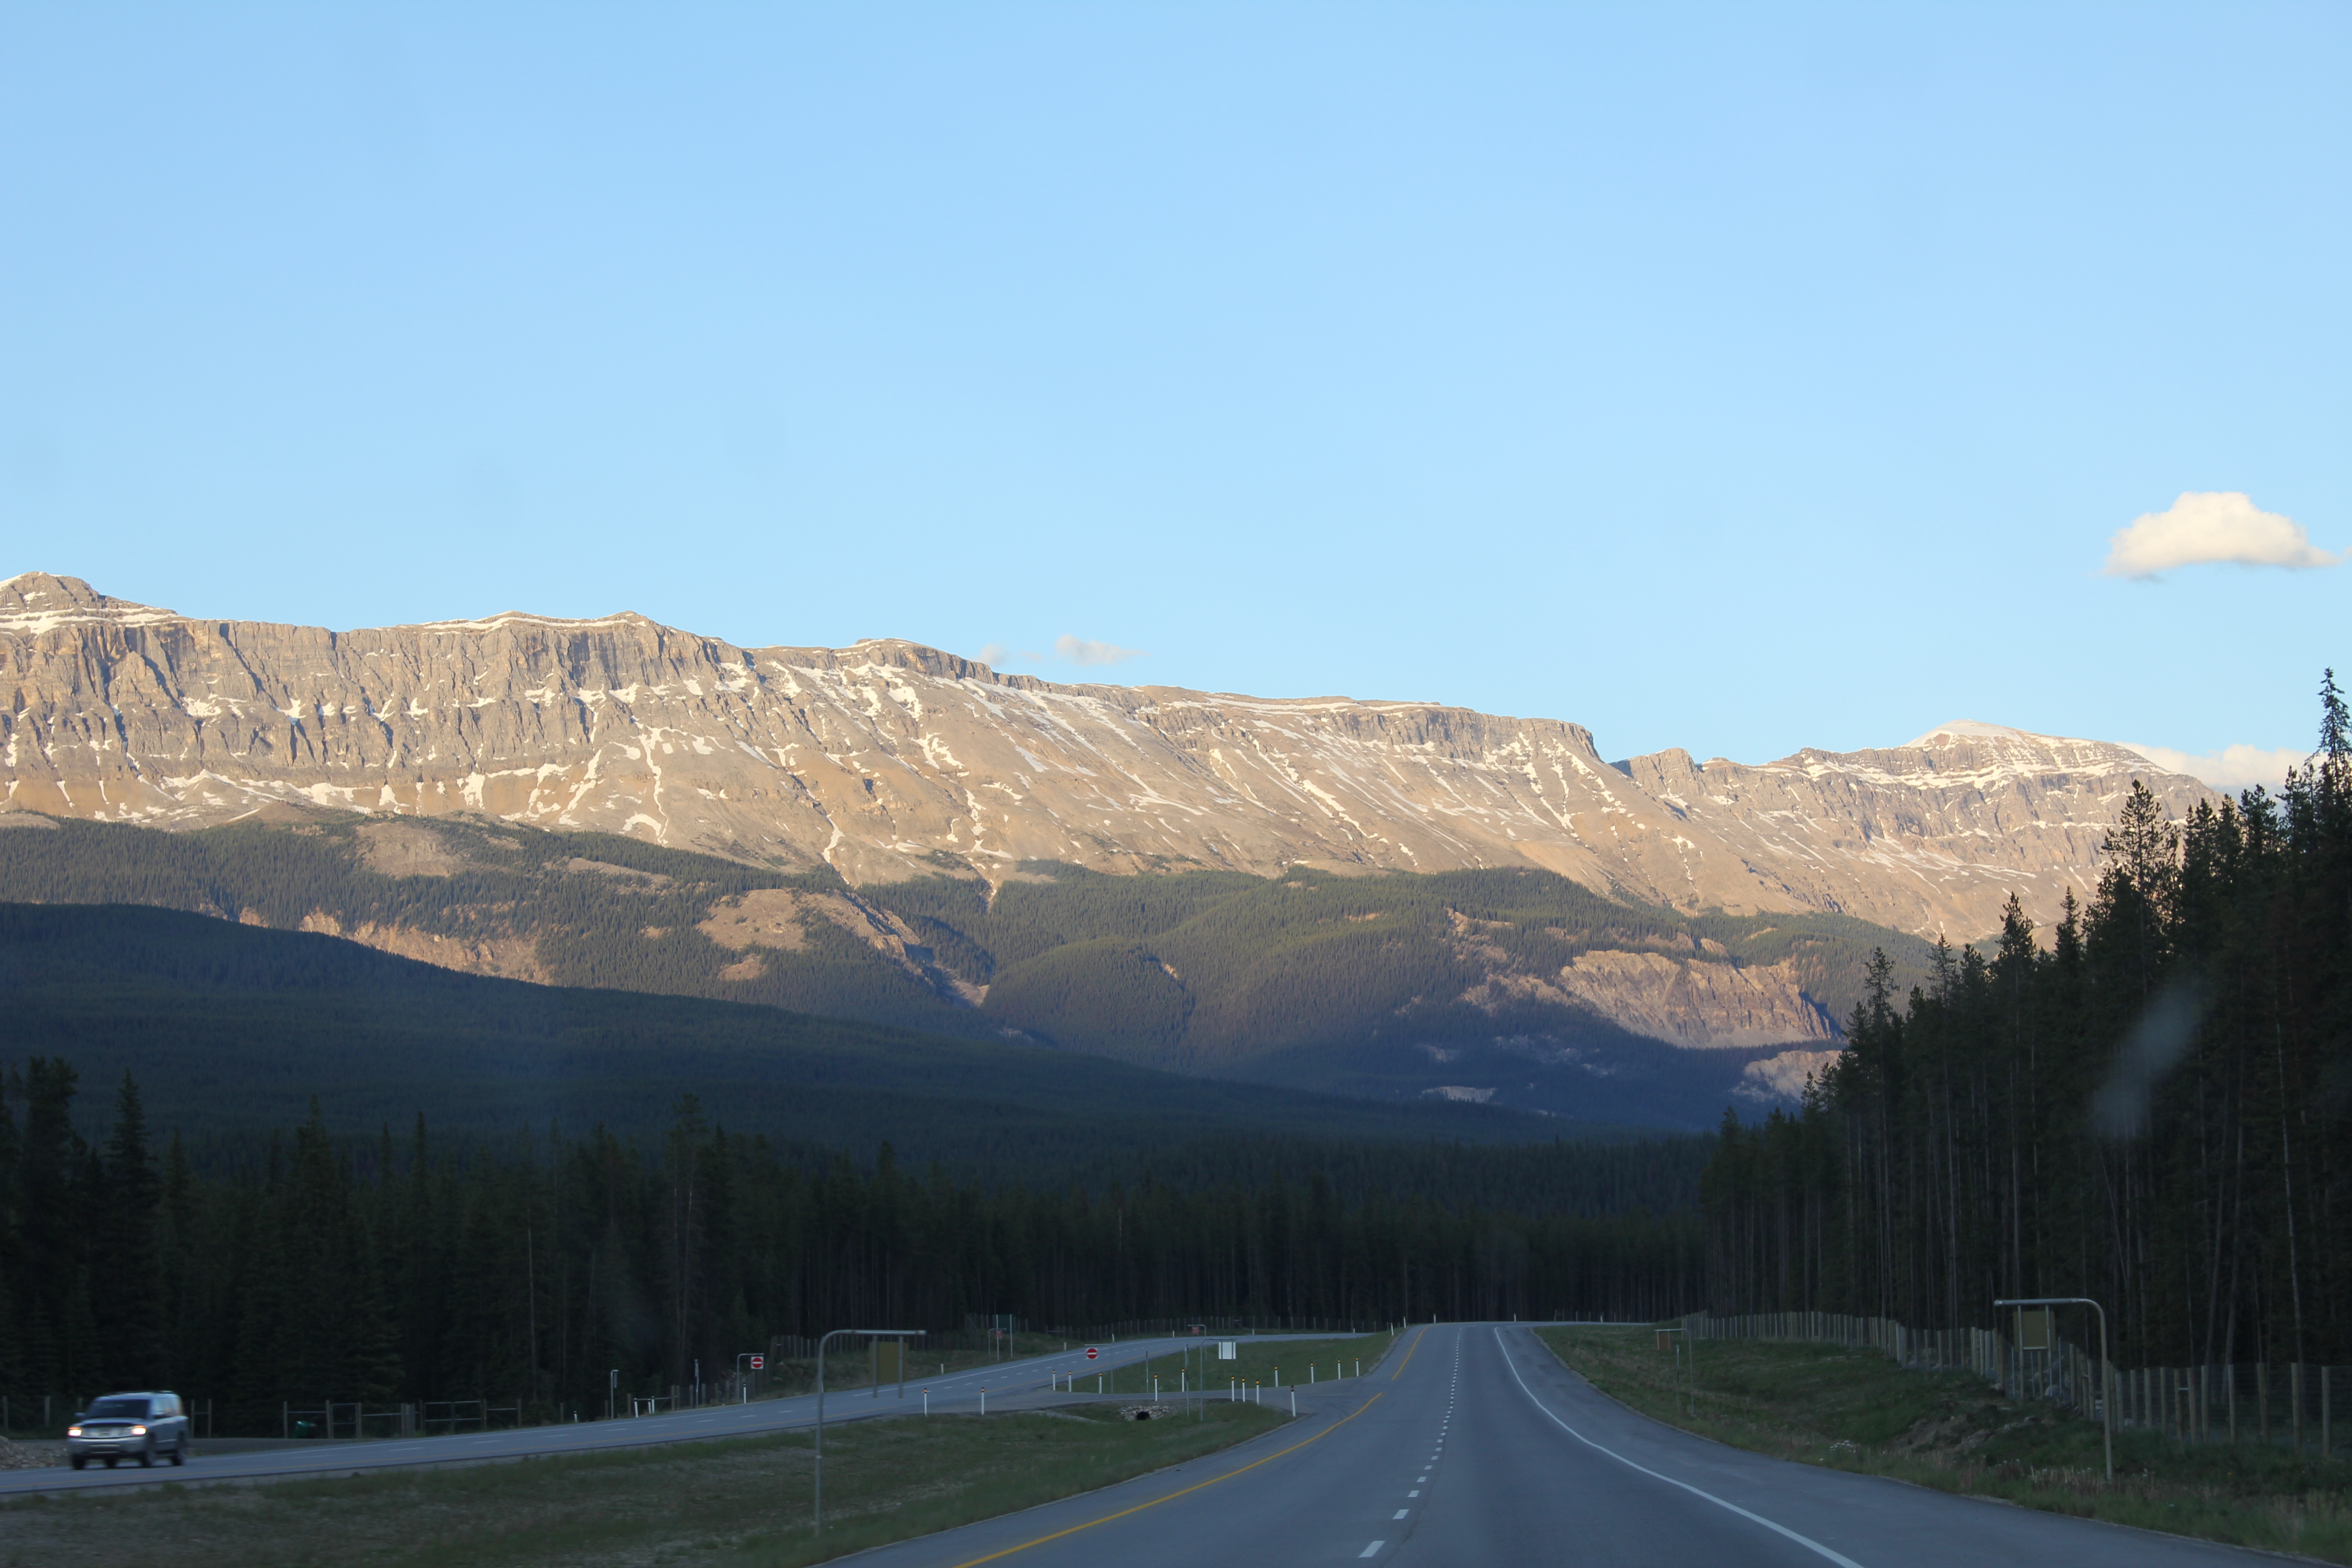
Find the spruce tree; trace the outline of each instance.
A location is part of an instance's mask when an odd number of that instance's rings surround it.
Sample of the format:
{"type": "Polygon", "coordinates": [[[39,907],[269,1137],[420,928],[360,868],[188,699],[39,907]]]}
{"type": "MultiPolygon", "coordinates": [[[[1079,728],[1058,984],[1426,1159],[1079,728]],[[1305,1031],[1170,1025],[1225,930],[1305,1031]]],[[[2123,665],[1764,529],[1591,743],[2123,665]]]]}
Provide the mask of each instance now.
{"type": "Polygon", "coordinates": [[[119,1387],[147,1388],[160,1384],[163,1365],[163,1279],[157,1236],[163,1188],[153,1166],[139,1089],[127,1070],[118,1089],[116,1120],[106,1150],[101,1212],[96,1232],[101,1251],[96,1268],[103,1286],[92,1294],[99,1350],[106,1381],[119,1387]]]}

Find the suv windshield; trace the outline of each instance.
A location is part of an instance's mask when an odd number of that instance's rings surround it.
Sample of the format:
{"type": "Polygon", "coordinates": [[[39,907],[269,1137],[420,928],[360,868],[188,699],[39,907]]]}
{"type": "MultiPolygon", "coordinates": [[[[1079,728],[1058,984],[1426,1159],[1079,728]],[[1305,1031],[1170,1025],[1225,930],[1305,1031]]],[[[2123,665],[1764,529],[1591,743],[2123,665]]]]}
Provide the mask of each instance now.
{"type": "Polygon", "coordinates": [[[93,1418],[117,1417],[143,1418],[148,1415],[148,1401],[142,1398],[112,1397],[97,1400],[89,1409],[88,1415],[93,1418]]]}

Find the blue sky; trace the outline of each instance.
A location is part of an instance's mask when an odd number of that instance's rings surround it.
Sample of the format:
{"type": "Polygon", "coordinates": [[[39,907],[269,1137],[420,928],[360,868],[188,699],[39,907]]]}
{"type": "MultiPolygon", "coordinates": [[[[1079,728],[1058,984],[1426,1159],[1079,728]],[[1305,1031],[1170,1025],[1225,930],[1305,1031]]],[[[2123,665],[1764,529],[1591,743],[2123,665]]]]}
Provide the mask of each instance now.
{"type": "Polygon", "coordinates": [[[2231,495],[2306,531],[2305,563],[2351,546],[2352,7],[1214,5],[0,5],[0,575],[38,567],[193,614],[352,626],[527,609],[583,616],[625,607],[751,646],[902,636],[1043,674],[1264,693],[1425,699],[1585,722],[1612,757],[1675,745],[1745,759],[1893,742],[1957,717],[2201,752],[2309,746],[2321,666],[2352,670],[2352,566],[2186,563],[2145,579],[2101,574],[2115,533],[2184,495],[2231,495]]]}

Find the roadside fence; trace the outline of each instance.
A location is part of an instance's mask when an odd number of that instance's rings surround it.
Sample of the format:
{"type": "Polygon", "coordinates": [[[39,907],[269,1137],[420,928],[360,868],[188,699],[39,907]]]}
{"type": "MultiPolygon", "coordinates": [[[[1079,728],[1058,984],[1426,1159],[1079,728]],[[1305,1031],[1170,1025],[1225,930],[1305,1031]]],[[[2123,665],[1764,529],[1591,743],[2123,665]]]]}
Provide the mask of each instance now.
{"type": "Polygon", "coordinates": [[[2102,1384],[2113,1393],[2116,1427],[2148,1429],[2184,1442],[2260,1440],[2324,1456],[2335,1455],[2332,1405],[2336,1374],[2347,1369],[2294,1362],[2118,1368],[2060,1336],[2048,1351],[2021,1350],[1997,1329],[1918,1330],[1891,1320],[1807,1310],[1717,1318],[1701,1311],[1681,1320],[1692,1341],[1754,1340],[1837,1344],[1882,1352],[1909,1369],[1965,1371],[1983,1378],[2013,1400],[2043,1399],[2100,1420],[2104,1415],[2102,1384]]]}

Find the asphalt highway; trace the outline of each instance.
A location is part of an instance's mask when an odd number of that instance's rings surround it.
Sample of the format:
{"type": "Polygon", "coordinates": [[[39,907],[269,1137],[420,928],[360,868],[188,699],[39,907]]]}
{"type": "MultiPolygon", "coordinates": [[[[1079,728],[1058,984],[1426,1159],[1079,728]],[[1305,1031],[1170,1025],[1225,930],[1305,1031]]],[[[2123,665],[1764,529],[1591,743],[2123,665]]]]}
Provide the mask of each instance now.
{"type": "MultiPolygon", "coordinates": [[[[200,1440],[186,1466],[92,1468],[78,1472],[65,1467],[0,1472],[0,1496],[146,1484],[261,1479],[431,1464],[478,1462],[806,1429],[815,1425],[816,1399],[808,1395],[683,1410],[658,1415],[451,1436],[363,1441],[341,1441],[206,1457],[200,1440]]],[[[933,1376],[909,1375],[903,1400],[895,1383],[881,1389],[830,1390],[825,1402],[826,1424],[920,1412],[926,1388],[931,1411],[968,1413],[980,1409],[984,1395],[991,1411],[1059,1403],[1075,1395],[1055,1390],[1074,1375],[1077,1397],[1091,1394],[1096,1374],[1202,1344],[1202,1339],[1186,1336],[1102,1343],[1098,1360],[1089,1363],[1076,1342],[1070,1351],[933,1376]]],[[[827,1359],[845,1373],[862,1371],[866,1356],[860,1342],[839,1341],[827,1359]]],[[[1163,1389],[1173,1394],[1175,1374],[1171,1366],[1163,1389]]],[[[921,1367],[919,1352],[909,1356],[911,1373],[921,1367]]]]}
{"type": "Polygon", "coordinates": [[[1442,1568],[1515,1568],[1521,1564],[1760,1568],[2203,1568],[2277,1561],[2261,1554],[2014,1508],[1747,1454],[1637,1416],[1571,1374],[1524,1326],[1449,1325],[1418,1327],[1365,1378],[1299,1394],[1300,1419],[1224,1452],[1103,1490],[866,1553],[874,1568],[1196,1568],[1202,1563],[1299,1565],[1390,1562],[1442,1568]]]}

